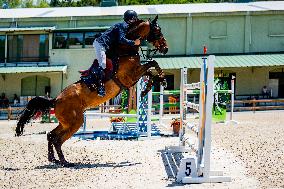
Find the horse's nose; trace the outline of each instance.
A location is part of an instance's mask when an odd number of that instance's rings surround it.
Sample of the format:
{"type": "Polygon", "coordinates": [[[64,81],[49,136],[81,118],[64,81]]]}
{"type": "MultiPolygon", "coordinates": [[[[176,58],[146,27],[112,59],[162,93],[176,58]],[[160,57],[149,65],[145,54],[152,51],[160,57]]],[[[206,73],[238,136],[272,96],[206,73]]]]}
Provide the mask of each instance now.
{"type": "Polygon", "coordinates": [[[168,52],[168,47],[164,47],[162,50],[162,53],[165,54],[168,52]]]}

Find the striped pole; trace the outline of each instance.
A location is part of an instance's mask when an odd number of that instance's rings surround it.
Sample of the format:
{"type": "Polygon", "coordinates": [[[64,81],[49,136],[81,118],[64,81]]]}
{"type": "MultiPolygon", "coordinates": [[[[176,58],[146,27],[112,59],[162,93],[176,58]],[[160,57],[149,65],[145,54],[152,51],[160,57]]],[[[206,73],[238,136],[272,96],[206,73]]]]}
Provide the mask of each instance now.
{"type": "Polygon", "coordinates": [[[148,93],[147,95],[148,97],[147,107],[148,105],[147,114],[148,114],[147,117],[147,137],[150,138],[151,136],[152,131],[151,120],[151,116],[152,100],[152,88],[148,93]]]}
{"type": "Polygon", "coordinates": [[[162,125],[163,109],[163,105],[164,97],[164,86],[162,85],[160,85],[160,102],[159,117],[159,125],[162,125]]]}

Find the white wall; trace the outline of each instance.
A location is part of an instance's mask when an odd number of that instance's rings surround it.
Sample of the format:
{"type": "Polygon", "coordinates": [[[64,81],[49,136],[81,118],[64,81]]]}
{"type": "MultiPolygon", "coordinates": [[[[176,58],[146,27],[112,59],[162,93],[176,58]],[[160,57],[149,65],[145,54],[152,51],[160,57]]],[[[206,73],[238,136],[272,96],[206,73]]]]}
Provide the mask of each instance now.
{"type": "Polygon", "coordinates": [[[50,52],[50,61],[51,65],[66,65],[68,66],[67,71],[67,77],[64,83],[64,87],[73,83],[79,80],[80,79],[80,75],[77,71],[84,69],[88,69],[91,65],[95,57],[95,53],[94,48],[87,48],[83,49],[51,49],[50,52]]]}

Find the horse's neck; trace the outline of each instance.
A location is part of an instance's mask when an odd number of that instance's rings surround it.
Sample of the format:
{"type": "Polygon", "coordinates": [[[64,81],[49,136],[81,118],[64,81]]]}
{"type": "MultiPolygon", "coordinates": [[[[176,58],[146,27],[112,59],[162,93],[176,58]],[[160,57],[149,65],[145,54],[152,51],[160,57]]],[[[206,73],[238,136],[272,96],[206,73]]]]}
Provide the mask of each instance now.
{"type": "Polygon", "coordinates": [[[136,26],[132,26],[132,29],[131,27],[127,35],[127,36],[129,39],[133,39],[133,40],[137,38],[137,36],[142,37],[140,38],[144,38],[149,34],[150,30],[150,22],[146,21],[147,22],[139,20],[141,21],[139,22],[138,22],[136,26]]]}

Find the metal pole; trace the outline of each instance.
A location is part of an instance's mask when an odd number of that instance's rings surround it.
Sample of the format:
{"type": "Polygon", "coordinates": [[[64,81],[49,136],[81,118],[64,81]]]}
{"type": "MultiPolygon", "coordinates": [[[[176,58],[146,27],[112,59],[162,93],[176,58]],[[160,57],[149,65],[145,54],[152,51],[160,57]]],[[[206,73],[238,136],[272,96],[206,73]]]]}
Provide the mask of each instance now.
{"type": "Polygon", "coordinates": [[[83,130],[84,134],[86,131],[86,116],[87,116],[85,111],[84,115],[84,119],[83,130]]]}
{"type": "Polygon", "coordinates": [[[186,110],[184,106],[185,92],[184,88],[184,84],[187,83],[187,68],[182,68],[181,71],[181,76],[180,93],[180,127],[179,134],[180,146],[185,146],[185,143],[183,141],[184,130],[185,128],[183,126],[183,120],[186,120],[186,110]]]}
{"type": "Polygon", "coordinates": [[[163,103],[164,97],[164,86],[162,85],[160,85],[160,102],[159,117],[159,125],[162,125],[163,109],[163,105],[164,101],[163,103]]]}
{"type": "Polygon", "coordinates": [[[108,100],[107,102],[106,100],[105,107],[105,112],[109,112],[109,110],[110,100],[108,100]]]}
{"type": "Polygon", "coordinates": [[[233,118],[234,104],[234,93],[235,93],[234,89],[235,91],[234,86],[234,80],[232,77],[231,82],[231,108],[230,119],[232,122],[233,118]]]}
{"type": "Polygon", "coordinates": [[[152,101],[152,89],[148,92],[147,97],[148,95],[148,102],[147,109],[148,107],[147,114],[148,114],[147,117],[147,137],[150,138],[151,136],[152,129],[151,122],[151,117],[152,101]]]}
{"type": "Polygon", "coordinates": [[[199,113],[198,111],[199,117],[198,138],[198,151],[196,155],[197,157],[197,165],[198,175],[202,174],[201,169],[200,171],[200,166],[202,162],[203,158],[204,148],[204,137],[205,128],[206,110],[205,106],[206,102],[206,67],[207,61],[206,63],[207,58],[202,58],[203,60],[203,62],[201,66],[200,75],[200,84],[199,103],[199,113]]]}
{"type": "Polygon", "coordinates": [[[5,38],[5,61],[4,59],[5,65],[7,63],[8,53],[8,36],[6,33],[5,38]]]}
{"type": "Polygon", "coordinates": [[[140,105],[142,100],[141,97],[141,90],[142,90],[141,86],[142,78],[140,78],[136,85],[137,87],[137,92],[136,90],[137,95],[136,98],[137,96],[136,101],[136,108],[137,106],[136,111],[137,109],[136,114],[137,119],[136,128],[139,134],[140,130],[140,119],[139,121],[140,117],[140,105]]]}

